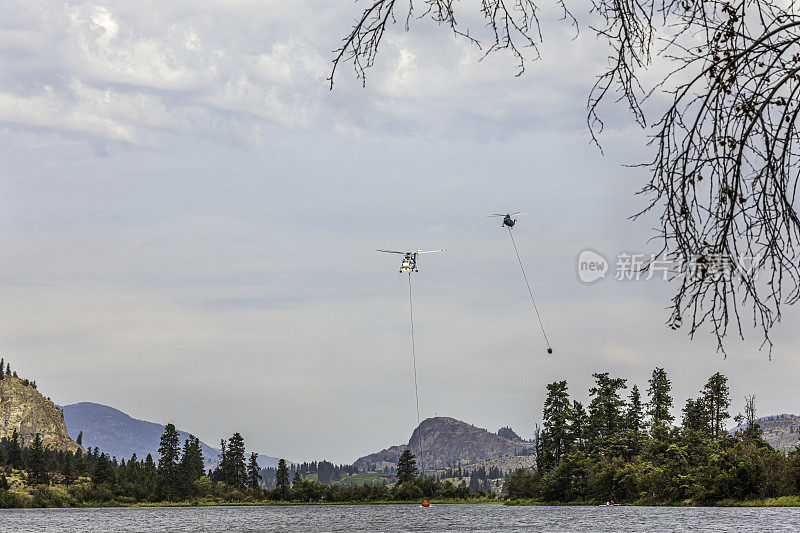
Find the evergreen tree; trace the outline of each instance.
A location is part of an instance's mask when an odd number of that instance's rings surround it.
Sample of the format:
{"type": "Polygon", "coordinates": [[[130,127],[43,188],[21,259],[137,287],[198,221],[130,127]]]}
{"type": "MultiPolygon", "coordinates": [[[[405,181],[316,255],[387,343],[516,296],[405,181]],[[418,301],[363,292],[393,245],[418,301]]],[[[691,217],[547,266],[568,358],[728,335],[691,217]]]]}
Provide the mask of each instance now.
{"type": "Polygon", "coordinates": [[[641,396],[637,385],[634,385],[629,396],[626,417],[626,442],[627,448],[624,452],[624,457],[629,458],[639,453],[641,446],[641,438],[640,434],[643,424],[643,408],[641,400],[641,396]]]}
{"type": "Polygon", "coordinates": [[[67,452],[64,456],[63,462],[61,467],[62,483],[66,485],[72,484],[75,480],[75,472],[73,462],[73,456],[72,452],[67,452]]]}
{"type": "Polygon", "coordinates": [[[416,464],[415,456],[408,448],[401,454],[397,464],[397,476],[398,484],[414,481],[418,475],[418,471],[416,464]]]}
{"type": "Polygon", "coordinates": [[[8,462],[11,467],[18,469],[22,467],[22,453],[17,430],[14,429],[8,445],[8,462]]]}
{"type": "Polygon", "coordinates": [[[12,375],[10,363],[7,363],[6,368],[6,375],[10,376],[12,375]]]}
{"type": "Polygon", "coordinates": [[[29,450],[28,465],[28,485],[49,484],[49,479],[44,450],[40,434],[36,433],[32,445],[29,450]]]}
{"type": "Polygon", "coordinates": [[[218,467],[215,471],[214,479],[217,481],[221,481],[225,482],[227,478],[227,445],[225,440],[221,438],[220,447],[220,451],[218,467]]]}
{"type": "Polygon", "coordinates": [[[672,423],[674,416],[669,412],[673,405],[673,400],[671,396],[671,382],[668,378],[666,372],[663,368],[657,367],[653,371],[649,384],[648,391],[649,400],[647,413],[651,418],[651,423],[653,426],[672,423]]]}
{"type": "Polygon", "coordinates": [[[637,433],[642,429],[643,423],[643,408],[641,400],[641,396],[637,385],[634,385],[631,390],[628,401],[628,406],[626,415],[627,425],[632,432],[637,433]]]}
{"type": "Polygon", "coordinates": [[[181,492],[180,473],[178,462],[180,451],[179,435],[174,425],[170,423],[165,426],[164,434],[162,434],[158,451],[160,457],[158,463],[158,495],[161,499],[174,500],[178,498],[181,492]]]}
{"type": "Polygon", "coordinates": [[[186,497],[192,493],[194,482],[205,474],[205,469],[204,461],[200,444],[198,439],[190,434],[184,443],[183,452],[179,467],[182,487],[182,496],[186,497]]]}
{"type": "MultiPolygon", "coordinates": [[[[3,475],[0,475],[0,490],[6,490],[4,491],[10,490],[10,486],[6,477],[5,474],[1,474],[3,475]]],[[[1,375],[3,373],[1,372],[0,372],[1,375]]]]}
{"type": "Polygon", "coordinates": [[[709,378],[702,392],[710,418],[710,428],[712,436],[716,438],[724,433],[724,421],[731,417],[728,409],[730,406],[730,392],[727,383],[727,377],[717,372],[709,378]]]}
{"type": "Polygon", "coordinates": [[[620,397],[620,390],[626,388],[626,380],[622,378],[611,378],[608,373],[596,373],[592,375],[596,381],[596,385],[589,390],[591,399],[589,406],[588,424],[591,435],[597,441],[603,441],[613,438],[624,426],[622,409],[625,404],[624,400],[620,397]]]}
{"type": "Polygon", "coordinates": [[[226,477],[225,482],[231,486],[240,489],[245,489],[247,482],[247,476],[245,452],[245,446],[242,436],[237,432],[229,439],[226,460],[226,477]]]}
{"type": "Polygon", "coordinates": [[[294,475],[292,480],[292,484],[293,488],[298,488],[302,480],[299,470],[295,470],[294,475]]]}
{"type": "Polygon", "coordinates": [[[570,411],[570,420],[569,429],[571,442],[575,444],[578,448],[582,449],[585,441],[587,420],[587,414],[581,402],[573,401],[572,407],[570,411]]]}
{"type": "Polygon", "coordinates": [[[278,492],[281,499],[285,499],[288,494],[289,486],[289,474],[286,462],[284,459],[280,459],[277,467],[276,476],[276,489],[278,492]]]}
{"type": "Polygon", "coordinates": [[[107,483],[113,483],[114,479],[114,474],[111,463],[105,453],[101,453],[95,460],[94,469],[92,473],[92,483],[96,485],[107,483]]]}
{"type": "Polygon", "coordinates": [[[570,403],[566,381],[557,381],[547,385],[548,393],[544,404],[543,415],[542,448],[546,458],[542,461],[543,470],[547,471],[556,466],[566,453],[571,442],[569,427],[570,411],[570,403]]]}
{"type": "Polygon", "coordinates": [[[258,464],[257,460],[258,456],[257,452],[252,452],[249,459],[247,473],[248,483],[248,487],[251,491],[256,492],[259,488],[259,483],[262,478],[258,464]]]}
{"type": "Polygon", "coordinates": [[[5,368],[4,359],[5,358],[0,358],[0,380],[4,379],[4,374],[3,369],[5,368]]]}
{"type": "Polygon", "coordinates": [[[87,468],[85,459],[83,455],[83,450],[79,449],[75,451],[74,462],[74,468],[77,476],[83,475],[87,472],[87,468]]]}
{"type": "Polygon", "coordinates": [[[80,431],[76,440],[76,443],[80,446],[84,445],[83,444],[83,433],[84,432],[80,431]]]}

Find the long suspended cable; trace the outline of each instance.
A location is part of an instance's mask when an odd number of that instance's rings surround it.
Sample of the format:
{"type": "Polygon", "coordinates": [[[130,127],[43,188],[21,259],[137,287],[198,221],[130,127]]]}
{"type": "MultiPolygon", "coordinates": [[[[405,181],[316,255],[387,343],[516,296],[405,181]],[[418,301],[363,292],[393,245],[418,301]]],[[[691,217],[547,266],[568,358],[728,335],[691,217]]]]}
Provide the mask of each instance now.
{"type": "Polygon", "coordinates": [[[509,227],[508,229],[514,248],[526,285],[528,289],[531,300],[540,325],[540,327],[548,349],[548,354],[553,351],[546,333],[536,302],[522,262],[518,250],[511,228],[509,227]]]}
{"type": "Polygon", "coordinates": [[[424,444],[420,422],[420,416],[419,399],[417,375],[415,348],[414,321],[413,314],[412,282],[411,281],[411,271],[408,272],[409,292],[410,315],[411,333],[412,360],[413,366],[414,384],[416,404],[417,419],[419,432],[420,444],[420,465],[422,473],[422,477],[424,478],[424,444]]]}

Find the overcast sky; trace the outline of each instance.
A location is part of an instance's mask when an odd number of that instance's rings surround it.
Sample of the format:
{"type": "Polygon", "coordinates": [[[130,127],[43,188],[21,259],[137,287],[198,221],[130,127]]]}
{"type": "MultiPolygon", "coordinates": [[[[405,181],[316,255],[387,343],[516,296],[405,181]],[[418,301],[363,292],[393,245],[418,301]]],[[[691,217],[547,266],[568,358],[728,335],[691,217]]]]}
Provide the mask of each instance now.
{"type": "Polygon", "coordinates": [[[479,50],[428,23],[417,23],[409,34],[393,27],[364,88],[345,65],[332,92],[326,84],[333,52],[361,4],[313,0],[194,2],[83,2],[4,0],[0,14],[0,353],[57,403],[99,402],[146,420],[172,423],[213,445],[239,430],[249,448],[294,460],[327,459],[342,463],[407,440],[416,424],[409,333],[407,279],[398,272],[400,258],[374,249],[447,248],[447,253],[423,256],[414,279],[417,358],[422,416],[451,416],[494,431],[507,424],[528,439],[540,418],[546,383],[565,378],[575,398],[585,401],[593,372],[608,371],[644,388],[653,367],[664,366],[672,379],[677,411],[716,370],[729,375],[736,413],[742,409],[745,394],[755,394],[760,415],[799,411],[798,309],[786,309],[771,362],[755,334],[731,343],[724,360],[707,332],[693,340],[664,326],[671,287],[659,281],[614,281],[613,274],[589,286],[578,279],[575,262],[582,249],[594,249],[611,260],[620,252],[650,252],[651,221],[629,222],[628,217],[645,204],[633,193],[647,181],[646,170],[622,166],[647,159],[647,133],[634,125],[623,108],[605,107],[604,155],[590,145],[583,111],[588,90],[606,54],[587,31],[578,40],[547,11],[544,58],[516,78],[513,58],[499,54],[481,62],[479,50]],[[548,357],[507,233],[487,213],[525,211],[514,231],[555,352],[548,357]]]}

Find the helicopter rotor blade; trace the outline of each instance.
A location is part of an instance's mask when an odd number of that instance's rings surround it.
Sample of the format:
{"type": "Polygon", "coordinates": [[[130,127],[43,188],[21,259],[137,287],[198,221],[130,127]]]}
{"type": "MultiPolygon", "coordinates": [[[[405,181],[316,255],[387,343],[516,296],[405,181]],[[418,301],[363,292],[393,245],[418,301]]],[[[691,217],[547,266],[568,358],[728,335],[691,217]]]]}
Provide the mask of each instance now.
{"type": "Polygon", "coordinates": [[[389,253],[402,254],[404,255],[410,252],[406,252],[390,250],[389,250],[380,249],[375,251],[389,253]]]}
{"type": "Polygon", "coordinates": [[[486,217],[504,217],[507,215],[503,214],[491,214],[486,217]]]}
{"type": "Polygon", "coordinates": [[[440,249],[438,250],[423,251],[419,250],[418,250],[413,253],[431,253],[444,252],[447,250],[445,249],[440,249]]]}
{"type": "Polygon", "coordinates": [[[521,212],[514,212],[516,213],[512,213],[508,216],[523,215],[527,215],[527,213],[521,212]]]}

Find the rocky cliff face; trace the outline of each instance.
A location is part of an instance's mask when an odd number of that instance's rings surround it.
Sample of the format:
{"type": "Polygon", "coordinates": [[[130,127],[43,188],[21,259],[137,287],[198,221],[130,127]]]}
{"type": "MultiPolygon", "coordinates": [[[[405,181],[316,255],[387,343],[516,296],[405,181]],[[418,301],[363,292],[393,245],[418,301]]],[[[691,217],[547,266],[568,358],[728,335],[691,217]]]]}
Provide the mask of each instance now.
{"type": "Polygon", "coordinates": [[[452,418],[444,417],[435,417],[423,421],[413,433],[408,444],[395,446],[361,458],[354,463],[361,470],[381,469],[385,466],[396,466],[397,460],[404,450],[408,448],[417,456],[419,467],[421,458],[426,470],[451,467],[489,460],[501,457],[525,455],[532,453],[533,444],[518,440],[512,440],[452,418]]]}
{"type": "Polygon", "coordinates": [[[81,447],[69,437],[64,421],[62,412],[54,403],[43,396],[33,386],[24,384],[22,379],[10,376],[5,376],[0,382],[0,438],[5,437],[10,438],[16,429],[22,446],[30,446],[36,434],[40,434],[44,446],[51,449],[75,451],[81,447]]]}

